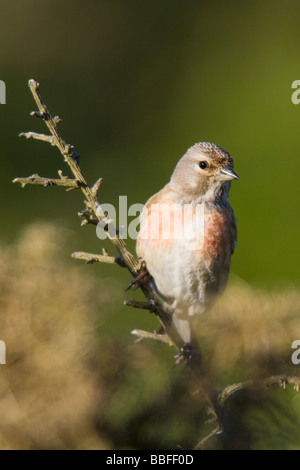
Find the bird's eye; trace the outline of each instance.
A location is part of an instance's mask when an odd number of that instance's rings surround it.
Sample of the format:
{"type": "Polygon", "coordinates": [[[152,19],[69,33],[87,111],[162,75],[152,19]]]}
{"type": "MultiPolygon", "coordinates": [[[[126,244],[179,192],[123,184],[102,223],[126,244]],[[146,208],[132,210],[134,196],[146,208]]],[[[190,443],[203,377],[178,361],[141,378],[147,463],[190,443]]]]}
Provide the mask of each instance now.
{"type": "Polygon", "coordinates": [[[205,161],[200,161],[199,163],[199,167],[202,169],[206,169],[207,167],[207,162],[205,161]]]}

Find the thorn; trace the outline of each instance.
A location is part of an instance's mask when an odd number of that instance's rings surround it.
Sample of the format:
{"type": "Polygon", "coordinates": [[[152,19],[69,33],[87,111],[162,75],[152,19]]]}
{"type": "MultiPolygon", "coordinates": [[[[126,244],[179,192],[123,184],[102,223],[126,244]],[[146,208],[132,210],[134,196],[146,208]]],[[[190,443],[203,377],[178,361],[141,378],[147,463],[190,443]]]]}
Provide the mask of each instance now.
{"type": "Polygon", "coordinates": [[[64,150],[64,155],[71,156],[72,152],[71,149],[72,151],[72,146],[69,144],[67,144],[64,150]]]}
{"type": "Polygon", "coordinates": [[[28,85],[31,86],[33,86],[37,88],[41,85],[38,83],[38,82],[33,79],[29,79],[28,81],[28,85]]]}
{"type": "Polygon", "coordinates": [[[94,198],[97,198],[99,189],[103,180],[103,178],[99,178],[95,183],[91,189],[92,193],[94,198]]]}
{"type": "Polygon", "coordinates": [[[59,116],[54,116],[53,118],[53,122],[54,121],[57,126],[62,120],[59,116]]]}
{"type": "Polygon", "coordinates": [[[102,248],[102,252],[103,256],[109,256],[108,251],[104,248],[102,248]]]}
{"type": "Polygon", "coordinates": [[[34,117],[41,118],[46,121],[47,120],[49,119],[49,114],[45,112],[37,111],[32,111],[30,114],[30,116],[34,117]]]}
{"type": "Polygon", "coordinates": [[[34,132],[29,131],[31,132],[23,132],[19,133],[19,137],[24,137],[27,139],[34,138],[32,139],[41,140],[49,143],[53,146],[55,146],[55,140],[53,136],[43,134],[39,134],[34,132]]]}
{"type": "Polygon", "coordinates": [[[125,290],[125,292],[129,291],[130,290],[136,290],[140,287],[135,281],[134,279],[133,281],[131,281],[129,285],[125,290]]]}
{"type": "MultiPolygon", "coordinates": [[[[134,344],[137,344],[141,342],[141,340],[142,342],[144,338],[141,336],[138,337],[138,338],[134,340],[134,344]]],[[[132,330],[131,333],[131,334],[136,335],[137,335],[137,334],[136,330],[132,330]]]]}
{"type": "Polygon", "coordinates": [[[61,179],[69,179],[69,177],[65,175],[64,176],[62,170],[58,170],[58,175],[59,175],[61,179]]]}
{"type": "Polygon", "coordinates": [[[167,336],[165,335],[158,335],[155,331],[154,333],[142,330],[136,329],[135,329],[131,331],[131,334],[138,336],[138,339],[134,341],[135,343],[140,341],[143,339],[151,339],[156,340],[161,342],[166,343],[170,345],[170,342],[167,336]]]}
{"type": "Polygon", "coordinates": [[[84,225],[90,224],[97,225],[98,222],[97,221],[94,217],[95,216],[90,215],[87,210],[83,210],[79,212],[78,211],[78,216],[82,218],[81,226],[86,226],[84,225]]]}

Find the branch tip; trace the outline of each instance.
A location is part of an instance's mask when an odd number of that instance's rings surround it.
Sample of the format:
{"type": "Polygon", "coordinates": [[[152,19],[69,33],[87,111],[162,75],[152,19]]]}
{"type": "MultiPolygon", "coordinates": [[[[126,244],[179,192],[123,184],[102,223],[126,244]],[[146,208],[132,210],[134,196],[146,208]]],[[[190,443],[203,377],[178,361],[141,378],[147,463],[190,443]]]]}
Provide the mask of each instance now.
{"type": "Polygon", "coordinates": [[[112,264],[117,264],[122,267],[125,267],[124,261],[119,257],[114,257],[112,256],[95,254],[80,251],[72,253],[71,257],[75,259],[85,260],[87,264],[91,264],[95,262],[102,262],[112,264]]]}
{"type": "Polygon", "coordinates": [[[62,120],[59,116],[54,116],[53,118],[53,122],[54,121],[57,126],[62,120]]]}
{"type": "Polygon", "coordinates": [[[47,135],[33,132],[29,131],[30,132],[23,132],[19,133],[18,137],[24,137],[27,139],[32,139],[44,141],[51,144],[53,147],[55,144],[54,137],[50,135],[47,135]]]}
{"type": "Polygon", "coordinates": [[[42,177],[37,174],[34,174],[30,176],[25,178],[16,178],[12,181],[15,183],[19,183],[24,187],[28,184],[44,186],[44,187],[51,186],[63,186],[68,188],[69,189],[78,189],[80,186],[80,182],[74,179],[68,178],[61,178],[59,179],[42,177]]]}
{"type": "Polygon", "coordinates": [[[63,174],[62,170],[58,170],[58,175],[59,175],[61,179],[68,179],[69,177],[63,174]]]}
{"type": "Polygon", "coordinates": [[[167,335],[165,334],[159,334],[155,332],[153,333],[147,331],[136,329],[135,329],[131,331],[131,334],[136,336],[139,338],[134,342],[139,342],[144,339],[151,339],[165,343],[169,344],[170,346],[170,341],[167,335]]]}
{"type": "Polygon", "coordinates": [[[31,88],[37,88],[41,85],[38,82],[33,79],[29,79],[28,82],[28,86],[31,88]]]}
{"type": "Polygon", "coordinates": [[[104,178],[99,178],[95,183],[92,188],[91,190],[94,197],[97,198],[98,196],[99,189],[102,183],[103,179],[104,178]]]}

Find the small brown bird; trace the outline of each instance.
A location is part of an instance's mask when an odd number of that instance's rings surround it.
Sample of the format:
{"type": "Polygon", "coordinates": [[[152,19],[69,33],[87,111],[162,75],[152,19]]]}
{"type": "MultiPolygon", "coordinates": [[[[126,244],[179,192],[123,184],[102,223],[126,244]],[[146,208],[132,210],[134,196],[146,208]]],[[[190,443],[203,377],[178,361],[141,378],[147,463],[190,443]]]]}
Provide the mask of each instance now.
{"type": "Polygon", "coordinates": [[[231,256],[236,246],[237,234],[236,220],[228,199],[231,181],[239,178],[233,169],[233,160],[227,151],[212,143],[200,142],[191,147],[179,161],[168,184],[148,200],[141,215],[139,236],[137,242],[137,255],[145,261],[148,270],[154,281],[158,293],[174,313],[174,321],[186,343],[191,340],[190,324],[197,315],[205,312],[222,293],[227,283],[231,262],[231,256]]]}

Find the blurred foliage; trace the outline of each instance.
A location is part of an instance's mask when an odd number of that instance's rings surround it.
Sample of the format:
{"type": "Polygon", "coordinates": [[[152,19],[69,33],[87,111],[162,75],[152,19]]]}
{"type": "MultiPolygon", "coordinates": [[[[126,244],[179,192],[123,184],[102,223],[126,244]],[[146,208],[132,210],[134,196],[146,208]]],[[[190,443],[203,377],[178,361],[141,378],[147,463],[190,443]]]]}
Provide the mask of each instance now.
{"type": "MultiPolygon", "coordinates": [[[[14,177],[36,173],[53,178],[64,165],[57,151],[43,143],[17,139],[18,132],[30,130],[45,132],[44,124],[27,115],[35,107],[26,83],[30,77],[37,79],[50,110],[62,118],[61,132],[81,155],[81,166],[90,184],[100,176],[105,179],[101,188],[101,200],[117,205],[119,195],[128,195],[128,205],[145,201],[167,182],[179,157],[196,141],[212,141],[231,152],[240,181],[233,183],[230,198],[239,223],[239,242],[233,261],[231,285],[212,313],[199,321],[199,331],[211,374],[220,387],[248,376],[287,371],[290,366],[290,344],[299,337],[299,234],[300,107],[291,103],[291,83],[300,77],[299,1],[295,0],[212,1],[200,0],[109,0],[54,0],[50,2],[33,0],[0,0],[1,12],[0,49],[1,75],[7,86],[7,104],[0,106],[1,137],[0,142],[1,164],[0,180],[2,225],[1,292],[1,339],[7,339],[10,367],[3,368],[1,414],[6,416],[1,425],[2,447],[164,448],[189,447],[209,432],[204,405],[186,371],[171,368],[174,352],[163,345],[148,343],[133,344],[129,333],[132,328],[155,329],[154,317],[121,306],[125,287],[129,284],[128,273],[113,266],[76,267],[68,259],[71,250],[100,251],[104,244],[98,240],[92,227],[80,231],[76,213],[83,208],[80,192],[51,188],[28,187],[23,191],[10,183],[14,177]],[[72,231],[67,245],[59,255],[61,236],[52,227],[23,230],[36,219],[52,220],[72,231]]],[[[299,397],[294,391],[273,389],[267,393],[267,407],[253,406],[247,418],[258,448],[299,448],[299,397]]],[[[134,241],[128,240],[129,247],[134,251],[134,241]]]]}
{"type": "MultiPolygon", "coordinates": [[[[72,236],[71,231],[42,223],[28,226],[16,244],[0,248],[0,309],[1,338],[5,338],[7,350],[7,365],[1,365],[0,400],[0,449],[162,449],[191,448],[215,427],[197,383],[185,366],[172,367],[176,350],[151,340],[138,342],[118,328],[120,313],[126,316],[128,309],[120,307],[122,300],[122,285],[110,279],[103,279],[100,285],[93,273],[84,265],[69,265],[64,257],[67,242],[72,236]]],[[[211,378],[220,389],[231,383],[249,378],[296,372],[291,366],[291,343],[299,326],[300,293],[291,289],[272,294],[264,290],[259,291],[236,279],[212,313],[199,319],[199,330],[205,366],[211,378]]],[[[290,387],[284,391],[277,385],[267,391],[244,396],[237,405],[254,448],[269,449],[292,449],[300,447],[300,395],[290,387]]],[[[135,326],[139,326],[148,314],[142,311],[135,318],[135,326]]]]}

